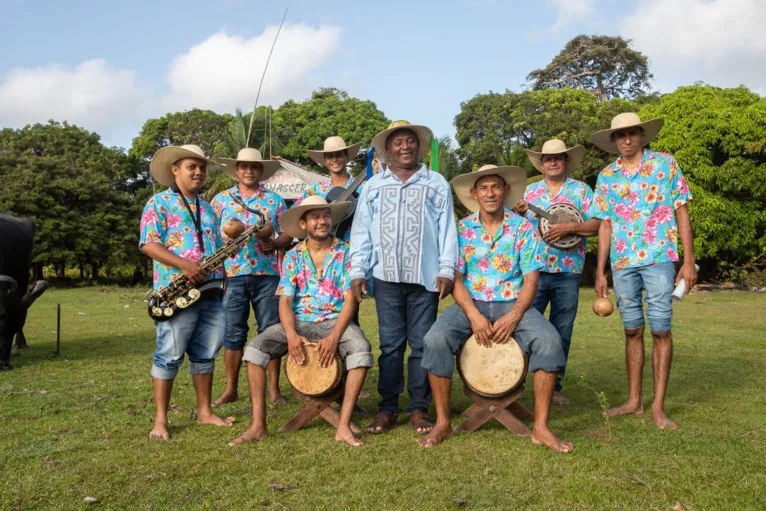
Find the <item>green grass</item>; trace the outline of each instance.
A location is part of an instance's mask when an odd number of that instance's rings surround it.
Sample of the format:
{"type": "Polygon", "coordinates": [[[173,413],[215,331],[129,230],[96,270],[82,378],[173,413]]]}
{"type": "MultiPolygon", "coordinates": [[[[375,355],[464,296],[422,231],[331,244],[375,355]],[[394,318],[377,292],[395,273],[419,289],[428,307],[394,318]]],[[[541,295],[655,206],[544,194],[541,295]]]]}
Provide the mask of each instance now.
{"type": "MultiPolygon", "coordinates": [[[[32,308],[26,331],[31,348],[15,360],[16,370],[0,374],[0,509],[82,509],[86,495],[96,497],[102,509],[457,509],[456,498],[464,501],[463,509],[766,509],[766,377],[763,370],[766,357],[766,296],[737,293],[692,295],[675,307],[675,357],[666,410],[682,429],[674,432],[655,430],[648,415],[614,419],[609,440],[595,393],[577,384],[582,374],[615,405],[626,399],[626,386],[619,315],[599,319],[590,310],[594,293],[584,289],[564,389],[572,405],[553,409],[551,427],[577,447],[573,455],[560,455],[513,435],[495,424],[470,434],[456,436],[436,450],[420,449],[411,430],[403,425],[386,436],[365,436],[366,446],[357,450],[335,443],[330,426],[318,420],[297,433],[276,432],[300,407],[295,398],[269,412],[270,440],[233,450],[226,444],[250,425],[246,400],[223,407],[222,413],[236,415],[238,422],[230,429],[198,427],[189,416],[194,407],[193,389],[185,367],[174,388],[170,443],[147,440],[153,417],[150,370],[155,335],[139,290],[113,288],[49,290],[32,308]],[[62,356],[53,358],[56,302],[62,305],[62,356]]],[[[364,302],[362,324],[374,346],[378,345],[373,303],[364,302]]],[[[370,374],[364,387],[374,394],[360,404],[369,410],[375,410],[377,367],[370,374]]],[[[456,407],[465,408],[469,403],[457,380],[453,392],[456,407]]],[[[645,369],[645,395],[651,400],[651,370],[645,369]]],[[[219,369],[213,394],[222,390],[223,374],[219,369]]],[[[363,427],[368,419],[356,416],[355,421],[363,427]]],[[[287,381],[282,377],[283,392],[288,395],[287,381]]],[[[533,403],[530,390],[523,401],[533,403]]]]}

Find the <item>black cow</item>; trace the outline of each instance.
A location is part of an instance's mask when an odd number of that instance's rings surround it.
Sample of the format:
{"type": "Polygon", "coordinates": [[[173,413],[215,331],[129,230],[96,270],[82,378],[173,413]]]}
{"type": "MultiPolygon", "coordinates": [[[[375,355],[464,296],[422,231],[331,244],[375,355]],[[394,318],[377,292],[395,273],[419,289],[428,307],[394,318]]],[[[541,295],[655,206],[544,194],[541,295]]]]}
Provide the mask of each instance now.
{"type": "Polygon", "coordinates": [[[13,339],[23,326],[24,310],[22,299],[28,288],[32,249],[35,227],[33,221],[29,219],[17,218],[7,214],[0,213],[0,370],[12,369],[9,363],[13,339]]]}

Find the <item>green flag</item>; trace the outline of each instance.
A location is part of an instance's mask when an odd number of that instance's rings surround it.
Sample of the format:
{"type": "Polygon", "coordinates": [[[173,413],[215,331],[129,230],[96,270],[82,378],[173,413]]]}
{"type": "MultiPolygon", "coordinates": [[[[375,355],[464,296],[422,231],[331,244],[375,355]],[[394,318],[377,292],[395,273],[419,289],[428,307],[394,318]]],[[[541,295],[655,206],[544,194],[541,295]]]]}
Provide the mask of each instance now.
{"type": "Polygon", "coordinates": [[[435,137],[431,137],[431,170],[439,173],[439,142],[435,137]]]}

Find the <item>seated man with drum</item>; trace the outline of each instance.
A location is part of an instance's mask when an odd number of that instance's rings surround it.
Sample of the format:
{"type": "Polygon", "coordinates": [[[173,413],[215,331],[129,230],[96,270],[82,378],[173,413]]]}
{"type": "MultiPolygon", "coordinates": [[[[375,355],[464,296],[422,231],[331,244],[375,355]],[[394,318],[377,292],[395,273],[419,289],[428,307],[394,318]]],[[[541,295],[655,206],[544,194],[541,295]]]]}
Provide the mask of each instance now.
{"type": "MultiPolygon", "coordinates": [[[[579,166],[586,151],[581,144],[568,149],[562,140],[548,140],[539,152],[527,150],[531,164],[543,174],[544,179],[528,186],[523,199],[515,208],[518,213],[525,216],[541,234],[544,248],[544,266],[541,270],[537,294],[532,305],[543,315],[550,302],[549,320],[561,336],[566,360],[568,357],[575,319],[578,307],[580,281],[586,254],[586,236],[597,235],[600,220],[591,217],[590,210],[593,199],[593,191],[585,183],[569,178],[570,173],[579,166]]],[[[557,377],[553,398],[554,404],[565,405],[569,402],[561,393],[565,367],[557,377]]]]}
{"type": "Polygon", "coordinates": [[[426,447],[436,446],[452,434],[449,415],[451,387],[455,355],[471,336],[485,349],[492,350],[494,344],[507,343],[512,334],[529,360],[529,370],[534,373],[535,417],[531,440],[561,452],[571,452],[574,448],[572,444],[558,438],[548,427],[548,417],[557,373],[563,368],[565,361],[561,340],[555,329],[531,304],[537,292],[539,271],[544,266],[538,235],[531,223],[510,210],[523,196],[526,183],[526,173],[520,168],[485,165],[479,171],[455,177],[453,184],[457,196],[468,209],[476,212],[461,220],[458,225],[459,252],[453,296],[456,302],[441,315],[425,337],[425,346],[422,365],[427,369],[437,414],[437,422],[434,429],[419,442],[426,447]]]}
{"type": "Polygon", "coordinates": [[[331,235],[333,224],[344,216],[348,202],[329,204],[321,197],[313,196],[282,214],[280,226],[283,232],[295,238],[307,238],[287,253],[283,261],[282,274],[277,293],[280,297],[279,308],[280,324],[273,325],[253,339],[246,348],[243,359],[248,362],[248,374],[254,422],[244,434],[229,444],[233,445],[267,438],[265,391],[265,369],[270,361],[288,353],[295,363],[302,366],[307,359],[304,349],[318,350],[319,367],[328,367],[335,362],[336,351],[344,361],[347,372],[344,397],[335,438],[354,446],[363,445],[350,429],[351,417],[368,368],[374,366],[370,344],[361,329],[350,321],[358,306],[350,290],[348,245],[331,235]]]}

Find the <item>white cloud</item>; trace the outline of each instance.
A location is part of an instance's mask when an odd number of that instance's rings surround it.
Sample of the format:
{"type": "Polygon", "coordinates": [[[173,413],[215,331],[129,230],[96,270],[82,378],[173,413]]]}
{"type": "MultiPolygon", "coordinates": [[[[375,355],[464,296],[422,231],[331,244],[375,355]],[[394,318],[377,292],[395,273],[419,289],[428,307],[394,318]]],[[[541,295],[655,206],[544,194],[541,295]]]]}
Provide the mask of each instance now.
{"type": "Polygon", "coordinates": [[[87,60],[74,68],[56,64],[33,68],[15,68],[8,72],[0,83],[0,126],[21,127],[29,123],[46,122],[50,119],[70,122],[102,134],[121,120],[134,119],[146,112],[149,99],[149,90],[137,85],[135,71],[115,68],[102,59],[87,60]]]}
{"type": "Polygon", "coordinates": [[[557,13],[555,22],[550,26],[534,33],[531,35],[536,38],[549,34],[557,33],[563,28],[569,25],[584,21],[593,13],[596,0],[547,0],[547,4],[552,5],[557,13]]]}
{"type": "MultiPolygon", "coordinates": [[[[235,35],[229,35],[221,31],[174,59],[166,76],[170,92],[162,102],[167,109],[207,108],[219,111],[233,111],[235,107],[252,108],[266,61],[278,27],[270,25],[261,35],[248,39],[235,35]]],[[[287,99],[306,97],[318,85],[310,79],[310,74],[325,65],[339,47],[341,31],[340,27],[325,25],[315,28],[303,24],[287,25],[283,27],[276,44],[264,82],[259,104],[279,104],[287,99]]]]}
{"type": "Polygon", "coordinates": [[[766,4],[761,0],[639,0],[636,11],[623,20],[620,35],[633,40],[634,48],[642,52],[651,59],[651,67],[661,91],[670,92],[679,85],[687,85],[699,80],[713,85],[725,87],[743,84],[762,94],[766,91],[766,38],[764,31],[766,24],[766,4]]]}

